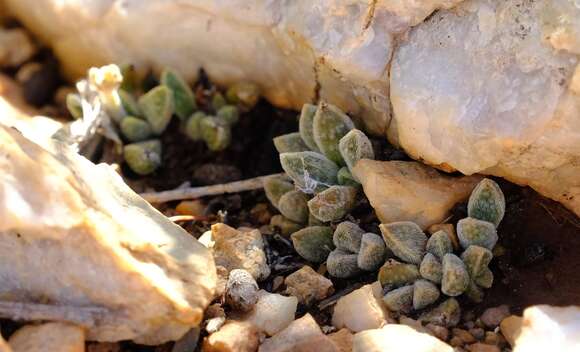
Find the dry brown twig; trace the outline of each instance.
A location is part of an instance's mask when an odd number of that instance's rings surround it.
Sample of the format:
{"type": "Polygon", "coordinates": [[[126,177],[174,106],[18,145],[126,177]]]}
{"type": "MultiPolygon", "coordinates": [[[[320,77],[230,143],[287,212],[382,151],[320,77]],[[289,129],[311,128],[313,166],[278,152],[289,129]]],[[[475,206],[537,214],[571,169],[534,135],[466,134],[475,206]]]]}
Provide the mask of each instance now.
{"type": "Polygon", "coordinates": [[[208,186],[187,188],[180,188],[168,191],[143,193],[139,195],[151,203],[162,203],[176,200],[193,199],[209,196],[236,193],[246,191],[261,189],[265,180],[269,177],[284,175],[282,174],[274,174],[228,183],[208,186]]]}

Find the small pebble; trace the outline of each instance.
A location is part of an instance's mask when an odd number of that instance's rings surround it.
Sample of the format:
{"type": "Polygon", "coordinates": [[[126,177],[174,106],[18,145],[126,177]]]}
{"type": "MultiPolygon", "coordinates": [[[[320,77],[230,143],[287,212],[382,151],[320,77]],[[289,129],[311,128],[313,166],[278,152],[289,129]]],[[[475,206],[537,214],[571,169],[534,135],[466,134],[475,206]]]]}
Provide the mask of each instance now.
{"type": "Polygon", "coordinates": [[[501,333],[512,347],[515,345],[515,341],[519,334],[521,330],[523,319],[522,317],[511,315],[503,320],[500,324],[501,333]]]}
{"type": "Polygon", "coordinates": [[[465,330],[458,328],[453,328],[452,331],[453,336],[456,337],[460,338],[465,344],[469,344],[475,342],[476,340],[473,335],[466,330],[465,330]]]}
{"type": "Polygon", "coordinates": [[[469,329],[469,333],[478,340],[482,340],[485,336],[485,331],[481,328],[471,328],[473,329],[469,329]]]}
{"type": "Polygon", "coordinates": [[[300,303],[307,305],[325,298],[333,291],[333,286],[332,282],[315,271],[309,266],[303,266],[301,269],[291,274],[284,280],[287,287],[286,292],[288,294],[297,297],[300,303]]]}
{"type": "Polygon", "coordinates": [[[467,350],[471,352],[501,352],[501,351],[497,346],[491,345],[486,344],[478,342],[467,346],[467,350]]]}
{"type": "Polygon", "coordinates": [[[176,208],[177,213],[181,215],[188,215],[201,217],[204,216],[205,211],[206,207],[204,203],[200,200],[194,200],[192,201],[183,201],[178,204],[176,208]]]}
{"type": "Polygon", "coordinates": [[[459,347],[464,345],[464,341],[459,337],[455,336],[450,339],[449,344],[453,347],[459,347]]]}
{"type": "Polygon", "coordinates": [[[16,28],[14,29],[0,29],[0,67],[15,67],[20,65],[31,58],[38,50],[28,34],[23,28],[16,28]]]}
{"type": "Polygon", "coordinates": [[[254,352],[257,350],[259,343],[259,332],[251,323],[247,322],[230,321],[226,324],[218,331],[205,338],[203,342],[203,346],[202,350],[205,352],[254,352]]]}
{"type": "Polygon", "coordinates": [[[234,309],[244,312],[252,310],[258,299],[257,293],[259,288],[256,282],[252,276],[248,271],[241,269],[234,269],[229,273],[229,277],[226,285],[225,300],[228,305],[234,309]]]}
{"type": "Polygon", "coordinates": [[[447,341],[449,337],[449,331],[446,327],[431,323],[430,323],[426,325],[426,328],[430,331],[432,335],[438,338],[443,341],[447,341]]]}
{"type": "Polygon", "coordinates": [[[226,320],[225,316],[221,316],[219,317],[215,317],[207,320],[205,330],[210,334],[211,334],[219,330],[224,324],[226,320]]]}
{"type": "Polygon", "coordinates": [[[491,332],[487,331],[483,342],[486,344],[501,346],[505,345],[507,342],[500,334],[493,332],[491,332]]]}
{"type": "Polygon", "coordinates": [[[480,318],[483,324],[487,327],[492,329],[497,327],[503,319],[507,318],[510,314],[509,307],[506,305],[501,305],[501,306],[490,308],[484,311],[480,318]]]}

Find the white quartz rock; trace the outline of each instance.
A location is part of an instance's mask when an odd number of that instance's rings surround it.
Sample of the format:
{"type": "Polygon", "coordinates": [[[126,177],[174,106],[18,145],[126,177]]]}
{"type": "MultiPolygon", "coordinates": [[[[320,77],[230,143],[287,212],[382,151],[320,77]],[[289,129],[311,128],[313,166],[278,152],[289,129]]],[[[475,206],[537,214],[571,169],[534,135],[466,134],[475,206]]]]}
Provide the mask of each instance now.
{"type": "Polygon", "coordinates": [[[419,332],[409,326],[397,324],[389,324],[382,328],[363,331],[355,334],[353,341],[353,352],[391,352],[402,351],[425,352],[452,352],[453,348],[444,342],[428,334],[419,332]]]}
{"type": "Polygon", "coordinates": [[[388,65],[392,55],[394,35],[420,22],[438,8],[449,8],[463,0],[430,0],[418,1],[396,0],[331,0],[319,1],[303,0],[283,1],[261,0],[148,0],[2,0],[23,22],[52,46],[68,74],[74,77],[82,77],[88,68],[112,62],[132,62],[141,66],[152,65],[156,67],[171,66],[193,80],[201,66],[213,80],[224,85],[243,79],[258,83],[269,100],[279,106],[300,109],[303,103],[312,102],[319,96],[356,115],[364,116],[366,126],[376,133],[383,133],[390,117],[388,97],[388,65]]]}
{"type": "Polygon", "coordinates": [[[580,215],[580,97],[568,89],[579,58],[573,54],[578,49],[580,18],[580,8],[570,0],[507,1],[477,0],[464,2],[450,11],[439,11],[426,21],[411,30],[409,36],[396,51],[392,64],[390,80],[394,119],[389,128],[389,136],[415,158],[446,169],[456,169],[465,174],[483,173],[501,176],[517,183],[529,185],[541,193],[561,202],[580,215]],[[560,38],[551,43],[544,39],[559,33],[560,38]]]}
{"type": "Polygon", "coordinates": [[[339,329],[345,327],[354,332],[364,331],[363,330],[379,328],[388,323],[389,317],[389,313],[383,303],[382,298],[382,289],[379,282],[375,282],[372,284],[368,284],[340,298],[335,305],[332,320],[332,325],[339,329]]]}
{"type": "Polygon", "coordinates": [[[294,320],[298,303],[298,299],[293,296],[288,297],[262,290],[258,291],[258,301],[255,306],[253,311],[247,315],[246,320],[250,322],[260,330],[271,336],[286,328],[294,320]]]}
{"type": "Polygon", "coordinates": [[[204,310],[212,299],[216,283],[215,265],[210,252],[183,229],[173,223],[132,191],[112,168],[105,164],[97,166],[61,145],[53,144],[51,149],[46,149],[25,138],[17,130],[0,125],[0,316],[28,320],[52,320],[74,322],[86,328],[88,340],[113,341],[132,339],[143,344],[156,344],[178,339],[190,329],[200,323],[204,310]]]}
{"type": "Polygon", "coordinates": [[[548,351],[571,352],[580,350],[580,307],[576,306],[562,307],[556,307],[544,305],[528,307],[524,312],[521,330],[516,338],[514,352],[548,351]]]}

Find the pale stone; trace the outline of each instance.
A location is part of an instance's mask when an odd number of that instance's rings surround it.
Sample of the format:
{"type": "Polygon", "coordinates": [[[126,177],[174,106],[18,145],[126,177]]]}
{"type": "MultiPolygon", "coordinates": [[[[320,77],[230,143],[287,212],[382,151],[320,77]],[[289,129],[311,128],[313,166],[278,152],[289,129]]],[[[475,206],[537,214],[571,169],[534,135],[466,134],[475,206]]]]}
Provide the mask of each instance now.
{"type": "Polygon", "coordinates": [[[21,28],[16,28],[8,29],[0,28],[0,67],[15,67],[22,64],[31,58],[37,52],[37,48],[25,30],[21,28]]]}
{"type": "Polygon", "coordinates": [[[271,336],[277,333],[287,327],[294,320],[298,302],[297,298],[292,296],[288,297],[277,294],[269,293],[263,290],[258,291],[258,301],[254,309],[246,318],[246,320],[252,323],[260,330],[271,336]]]}
{"type": "Polygon", "coordinates": [[[254,352],[258,349],[259,341],[259,332],[251,323],[247,322],[230,321],[221,327],[218,332],[213,333],[204,339],[202,347],[202,352],[254,352]]]}
{"type": "Polygon", "coordinates": [[[440,340],[428,334],[419,332],[409,326],[396,324],[390,324],[380,329],[374,329],[361,332],[355,334],[353,342],[353,352],[390,352],[401,351],[426,352],[453,352],[453,348],[440,340]]]}
{"type": "Polygon", "coordinates": [[[26,325],[15,332],[10,338],[8,342],[14,352],[85,352],[85,331],[81,328],[75,325],[60,323],[46,323],[41,325],[26,325]]]}
{"type": "Polygon", "coordinates": [[[246,229],[246,231],[237,230],[219,222],[211,227],[213,241],[215,242],[213,248],[214,257],[216,264],[223,266],[230,271],[234,269],[243,269],[249,272],[256,280],[260,281],[265,279],[270,275],[270,271],[264,250],[264,242],[261,234],[259,230],[246,229]]]}
{"type": "Polygon", "coordinates": [[[381,222],[386,223],[397,221],[411,221],[416,223],[423,229],[443,221],[448,215],[449,210],[458,202],[467,199],[473,189],[481,179],[477,176],[467,177],[452,177],[444,175],[432,168],[415,162],[393,161],[378,161],[363,159],[358,162],[354,169],[354,173],[363,186],[365,194],[369,200],[381,222]]]}
{"type": "Polygon", "coordinates": [[[216,281],[215,267],[210,253],[187,232],[173,223],[132,191],[112,168],[105,164],[97,166],[55,142],[49,151],[27,139],[15,130],[0,126],[0,231],[0,306],[3,316],[19,316],[26,320],[61,320],[77,322],[87,327],[87,339],[101,341],[114,341],[130,339],[146,344],[158,344],[179,338],[192,327],[200,323],[205,308],[213,297],[216,281]],[[39,301],[51,303],[40,306],[39,301]]]}
{"type": "Polygon", "coordinates": [[[332,342],[328,336],[324,335],[316,322],[311,315],[307,314],[301,318],[294,321],[283,330],[272,337],[265,340],[259,348],[259,352],[308,352],[312,351],[327,352],[340,352],[332,342]]]}
{"type": "Polygon", "coordinates": [[[226,85],[242,80],[256,82],[270,101],[279,106],[299,110],[305,102],[313,102],[318,96],[352,113],[365,117],[365,125],[376,133],[384,133],[390,117],[388,77],[388,65],[393,53],[395,35],[420,22],[438,8],[449,8],[463,0],[395,1],[391,0],[361,1],[328,0],[323,2],[307,0],[282,1],[256,0],[209,1],[179,0],[165,1],[111,0],[74,1],[48,0],[4,0],[9,8],[44,41],[51,44],[69,76],[81,77],[90,66],[98,66],[112,62],[130,62],[142,67],[152,64],[158,71],[165,66],[172,67],[193,81],[202,66],[213,81],[221,85],[226,85]]]}
{"type": "Polygon", "coordinates": [[[489,308],[484,311],[480,318],[483,324],[488,328],[493,329],[497,327],[501,322],[503,320],[510,315],[510,311],[508,305],[501,305],[501,306],[489,308]]]}
{"type": "Polygon", "coordinates": [[[332,319],[332,324],[339,329],[345,327],[354,332],[379,328],[386,324],[389,317],[388,312],[382,301],[382,289],[379,282],[364,286],[340,298],[334,308],[332,319]]]}
{"type": "Polygon", "coordinates": [[[391,140],[401,146],[414,158],[447,169],[454,169],[466,174],[482,173],[500,176],[519,184],[528,185],[544,195],[561,202],[580,216],[580,136],[577,132],[580,128],[580,98],[568,88],[579,59],[580,49],[580,8],[569,0],[507,1],[476,0],[466,1],[449,11],[440,11],[410,31],[409,36],[396,51],[392,62],[390,80],[394,121],[390,123],[389,134],[391,140]]]}
{"type": "Polygon", "coordinates": [[[0,334],[0,352],[13,352],[9,345],[6,342],[0,334]]]}
{"type": "Polygon", "coordinates": [[[354,336],[350,330],[343,328],[336,332],[329,334],[328,336],[337,348],[337,352],[352,352],[353,340],[354,336]]]}
{"type": "Polygon", "coordinates": [[[514,352],[545,351],[571,352],[580,350],[580,307],[576,306],[562,307],[556,307],[543,305],[529,307],[524,311],[521,331],[516,339],[514,352]]]}
{"type": "Polygon", "coordinates": [[[305,265],[302,268],[286,277],[285,281],[287,294],[297,297],[299,302],[303,304],[308,305],[315,301],[321,300],[327,297],[333,290],[333,285],[330,280],[319,274],[310,267],[305,265]]]}
{"type": "Polygon", "coordinates": [[[523,319],[522,317],[511,315],[501,321],[500,326],[500,330],[502,334],[509,344],[513,347],[515,346],[515,342],[521,330],[523,319]]]}

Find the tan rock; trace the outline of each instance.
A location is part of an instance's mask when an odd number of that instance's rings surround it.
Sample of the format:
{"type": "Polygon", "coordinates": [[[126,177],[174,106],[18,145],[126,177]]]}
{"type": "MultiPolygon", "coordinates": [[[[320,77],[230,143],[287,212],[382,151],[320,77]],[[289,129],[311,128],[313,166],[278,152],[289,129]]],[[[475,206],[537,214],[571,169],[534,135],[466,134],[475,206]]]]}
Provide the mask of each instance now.
{"type": "Polygon", "coordinates": [[[334,308],[332,319],[332,323],[336,328],[340,329],[345,327],[354,332],[379,328],[386,324],[389,317],[388,313],[382,302],[380,283],[377,282],[364,286],[340,298],[334,308]]]}
{"type": "Polygon", "coordinates": [[[358,162],[354,169],[354,175],[361,181],[366,195],[381,221],[385,223],[397,221],[413,221],[424,229],[441,222],[448,216],[448,212],[455,204],[468,198],[475,185],[482,179],[478,176],[464,177],[453,177],[447,176],[430,167],[414,162],[392,161],[378,161],[363,159],[358,162]]]}
{"type": "Polygon", "coordinates": [[[109,343],[105,342],[103,343],[92,343],[87,345],[86,351],[89,352],[121,352],[121,345],[118,343],[109,343]]]}
{"type": "Polygon", "coordinates": [[[259,352],[309,352],[313,351],[322,352],[339,352],[338,348],[334,344],[329,337],[323,334],[319,326],[309,313],[301,318],[294,321],[283,330],[272,337],[265,340],[259,348],[259,352]]]}
{"type": "Polygon", "coordinates": [[[453,348],[440,340],[428,334],[418,332],[414,329],[408,326],[396,324],[388,324],[382,328],[363,331],[355,334],[353,342],[353,352],[389,352],[402,351],[425,352],[453,352],[453,348]]]}
{"type": "Polygon", "coordinates": [[[337,348],[337,352],[350,352],[352,351],[354,335],[348,329],[344,328],[336,332],[329,334],[328,337],[330,338],[337,348]]]}
{"type": "Polygon", "coordinates": [[[15,67],[20,65],[31,58],[38,50],[36,46],[32,41],[28,33],[22,28],[3,29],[3,27],[0,31],[0,67],[15,67]]]}
{"type": "Polygon", "coordinates": [[[502,334],[509,344],[513,347],[515,346],[515,342],[519,334],[520,334],[523,321],[522,317],[511,315],[501,321],[500,326],[500,330],[502,334]]]}
{"type": "Polygon", "coordinates": [[[259,230],[251,230],[243,231],[237,230],[224,224],[218,223],[211,226],[213,242],[214,241],[213,251],[216,264],[223,266],[230,271],[234,269],[245,269],[258,281],[266,279],[270,274],[270,269],[267,263],[266,256],[264,250],[264,244],[262,236],[259,230]]]}
{"type": "Polygon", "coordinates": [[[8,342],[14,352],[85,352],[85,331],[81,328],[75,325],[60,323],[47,323],[40,325],[28,325],[21,328],[14,333],[10,338],[8,342]]]}
{"type": "Polygon", "coordinates": [[[501,352],[500,348],[498,346],[486,344],[484,343],[478,342],[469,345],[466,347],[468,351],[473,352],[501,352]]]}
{"type": "Polygon", "coordinates": [[[0,300],[0,313],[5,317],[18,317],[25,320],[61,320],[78,323],[86,327],[88,340],[113,341],[130,339],[146,344],[158,344],[179,338],[192,327],[200,323],[205,308],[212,299],[216,281],[215,267],[210,253],[188,233],[170,221],[132,191],[112,168],[104,164],[98,166],[58,145],[45,149],[25,138],[18,131],[0,126],[0,256],[0,298],[12,297],[12,301],[0,300]],[[48,301],[51,305],[39,305],[37,301],[48,301]]]}
{"type": "Polygon", "coordinates": [[[309,266],[306,265],[297,271],[289,275],[285,280],[287,294],[297,297],[299,302],[303,304],[308,305],[315,301],[321,300],[327,297],[333,290],[333,285],[331,281],[315,271],[309,266]]]}
{"type": "Polygon", "coordinates": [[[480,318],[481,322],[488,328],[493,329],[497,327],[501,322],[503,320],[510,315],[510,311],[508,305],[499,305],[501,306],[493,307],[489,308],[484,311],[480,318]]]}
{"type": "Polygon", "coordinates": [[[13,352],[9,345],[6,342],[0,334],[0,352],[13,352]]]}
{"type": "Polygon", "coordinates": [[[516,340],[514,352],[545,351],[571,352],[580,350],[580,306],[558,307],[543,305],[528,307],[524,312],[521,330],[516,340]]]}
{"type": "Polygon", "coordinates": [[[288,297],[277,294],[269,293],[261,289],[258,293],[258,301],[254,309],[246,318],[246,320],[252,323],[260,330],[271,336],[286,328],[295,318],[296,311],[298,302],[297,298],[292,296],[288,297]]]}
{"type": "Polygon", "coordinates": [[[250,322],[229,321],[216,332],[210,335],[204,339],[202,349],[203,352],[254,352],[258,349],[259,341],[259,332],[250,322]]]}

